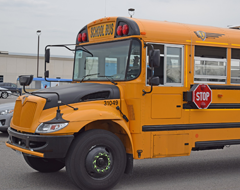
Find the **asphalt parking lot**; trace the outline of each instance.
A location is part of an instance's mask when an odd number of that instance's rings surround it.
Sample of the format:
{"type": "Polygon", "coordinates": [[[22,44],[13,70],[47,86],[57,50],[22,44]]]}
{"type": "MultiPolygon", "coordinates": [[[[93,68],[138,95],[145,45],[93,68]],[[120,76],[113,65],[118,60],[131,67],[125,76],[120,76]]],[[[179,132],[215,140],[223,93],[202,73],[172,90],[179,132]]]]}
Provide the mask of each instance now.
{"type": "MultiPolygon", "coordinates": [[[[232,146],[229,148],[225,148],[222,150],[215,150],[192,152],[191,156],[185,157],[180,157],[156,159],[136,160],[134,162],[134,171],[132,175],[124,175],[114,190],[207,190],[224,190],[228,189],[233,190],[240,189],[240,182],[239,178],[240,174],[240,146],[232,146]]],[[[65,169],[62,169],[60,172],[47,174],[37,172],[32,169],[26,164],[21,155],[10,149],[5,146],[8,135],[0,132],[0,157],[1,161],[0,166],[0,190],[64,190],[78,190],[69,180],[65,169]]],[[[0,99],[0,104],[11,101],[15,101],[16,97],[11,97],[4,100],[0,99]]]]}

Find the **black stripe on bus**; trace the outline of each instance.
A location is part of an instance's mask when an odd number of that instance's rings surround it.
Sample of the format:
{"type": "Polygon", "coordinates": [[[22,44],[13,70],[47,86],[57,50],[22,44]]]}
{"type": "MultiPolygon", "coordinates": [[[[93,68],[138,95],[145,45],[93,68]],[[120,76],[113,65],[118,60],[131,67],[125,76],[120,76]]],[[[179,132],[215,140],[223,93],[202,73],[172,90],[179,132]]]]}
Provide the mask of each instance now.
{"type": "Polygon", "coordinates": [[[142,130],[143,132],[154,131],[169,131],[186,130],[190,130],[207,129],[214,129],[231,128],[240,128],[240,123],[206,123],[202,124],[186,124],[168,125],[146,125],[142,126],[142,130]]]}
{"type": "Polygon", "coordinates": [[[229,145],[236,145],[240,144],[240,139],[236,139],[234,140],[228,140],[212,141],[203,141],[195,142],[195,148],[200,148],[213,147],[217,147],[229,145]]]}
{"type": "MultiPolygon", "coordinates": [[[[230,104],[224,103],[226,104],[222,103],[224,104],[209,104],[211,105],[207,108],[210,109],[238,109],[240,108],[240,104],[230,104]]],[[[186,103],[184,104],[183,105],[183,109],[198,109],[195,105],[195,107],[187,103],[186,103]]]]}
{"type": "MultiPolygon", "coordinates": [[[[212,90],[240,90],[240,86],[226,85],[208,85],[211,89],[212,90]]],[[[190,85],[191,88],[193,85],[190,85]]]]}
{"type": "MultiPolygon", "coordinates": [[[[212,90],[240,90],[240,86],[226,85],[208,85],[211,89],[212,90]]],[[[191,87],[193,86],[192,84],[191,87]]]]}
{"type": "Polygon", "coordinates": [[[213,90],[240,90],[240,86],[225,85],[209,85],[209,87],[213,90]]]}

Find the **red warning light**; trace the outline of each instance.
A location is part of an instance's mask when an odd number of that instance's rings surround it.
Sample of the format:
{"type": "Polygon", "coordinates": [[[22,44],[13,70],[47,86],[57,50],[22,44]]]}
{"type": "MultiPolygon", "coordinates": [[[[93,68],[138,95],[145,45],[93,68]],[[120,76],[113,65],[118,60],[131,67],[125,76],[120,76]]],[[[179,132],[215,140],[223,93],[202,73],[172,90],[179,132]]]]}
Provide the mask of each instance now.
{"type": "Polygon", "coordinates": [[[118,26],[117,30],[117,34],[118,36],[122,36],[123,34],[123,30],[122,26],[118,26]]]}
{"type": "Polygon", "coordinates": [[[127,24],[123,25],[123,34],[126,35],[128,34],[129,30],[129,28],[127,24]]]}
{"type": "Polygon", "coordinates": [[[81,32],[78,36],[78,42],[82,42],[82,35],[81,32]]]}
{"type": "Polygon", "coordinates": [[[85,42],[87,41],[87,35],[88,34],[84,33],[82,35],[82,41],[85,42]]]}

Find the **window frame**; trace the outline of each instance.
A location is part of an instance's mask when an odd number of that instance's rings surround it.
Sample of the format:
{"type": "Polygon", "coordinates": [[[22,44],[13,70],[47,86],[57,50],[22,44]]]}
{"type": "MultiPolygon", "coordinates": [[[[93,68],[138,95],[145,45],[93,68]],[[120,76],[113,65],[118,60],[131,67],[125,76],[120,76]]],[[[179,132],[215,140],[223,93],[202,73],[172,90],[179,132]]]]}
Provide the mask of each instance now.
{"type": "Polygon", "coordinates": [[[166,44],[164,46],[164,86],[183,86],[184,82],[183,79],[184,81],[184,74],[183,76],[184,72],[184,45],[167,44],[166,44]],[[174,47],[181,48],[182,52],[181,50],[181,83],[168,83],[166,82],[167,77],[166,73],[167,69],[167,48],[169,47],[174,47]]]}
{"type": "Polygon", "coordinates": [[[155,45],[153,44],[159,45],[163,45],[164,47],[164,53],[163,55],[161,51],[159,56],[164,58],[164,83],[162,84],[157,85],[160,86],[164,86],[183,87],[184,85],[184,63],[184,45],[171,44],[159,43],[151,42],[147,42],[146,45],[146,64],[145,69],[146,72],[145,76],[145,80],[146,86],[151,86],[148,84],[147,77],[147,71],[148,55],[148,47],[147,45],[150,44],[155,45]],[[181,48],[181,66],[181,83],[166,83],[166,60],[167,56],[166,51],[167,53],[167,47],[176,47],[181,48]]]}

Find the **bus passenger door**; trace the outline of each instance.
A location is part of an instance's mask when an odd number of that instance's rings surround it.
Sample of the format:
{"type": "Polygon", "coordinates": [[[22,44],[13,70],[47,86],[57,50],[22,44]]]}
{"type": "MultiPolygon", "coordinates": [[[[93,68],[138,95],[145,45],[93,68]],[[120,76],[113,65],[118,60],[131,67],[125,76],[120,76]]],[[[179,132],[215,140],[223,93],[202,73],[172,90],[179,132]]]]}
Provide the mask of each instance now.
{"type": "MultiPolygon", "coordinates": [[[[160,59],[160,66],[153,70],[154,77],[159,77],[161,83],[157,86],[153,86],[152,92],[148,93],[143,96],[141,105],[142,107],[142,129],[144,137],[148,140],[149,152],[147,154],[151,157],[186,156],[190,154],[191,149],[189,139],[189,134],[185,131],[181,130],[179,124],[185,124],[189,123],[189,112],[183,109],[183,92],[188,90],[184,82],[185,78],[183,73],[186,73],[183,59],[184,55],[184,45],[155,44],[152,44],[155,49],[160,49],[161,54],[160,59]]],[[[150,89],[150,85],[148,83],[150,76],[146,76],[146,85],[145,89],[150,89]]],[[[147,57],[148,57],[151,46],[148,45],[148,49],[146,51],[147,57]]],[[[145,69],[149,70],[150,69],[147,65],[145,69]]],[[[145,72],[149,74],[152,72],[145,72]]],[[[146,60],[148,64],[148,58],[146,60]]]]}
{"type": "MultiPolygon", "coordinates": [[[[159,77],[160,81],[160,86],[154,86],[152,93],[145,95],[143,102],[146,111],[145,115],[144,124],[148,126],[155,125],[160,125],[181,124],[186,122],[183,117],[183,92],[186,91],[186,87],[184,87],[184,67],[183,56],[184,46],[180,45],[156,44],[151,44],[154,45],[154,49],[160,49],[161,54],[160,61],[160,66],[154,69],[153,73],[155,77],[159,77]]],[[[148,71],[146,78],[146,85],[149,86],[148,81],[150,77],[150,72],[148,71]]],[[[147,55],[151,48],[148,44],[147,55]]],[[[147,66],[147,70],[149,70],[149,66],[147,66]]],[[[148,64],[148,57],[147,62],[148,64]]]]}
{"type": "MultiPolygon", "coordinates": [[[[150,96],[152,98],[145,98],[149,105],[151,105],[150,114],[148,121],[149,124],[163,124],[180,123],[179,119],[182,119],[183,91],[186,89],[183,85],[183,75],[184,71],[183,62],[183,46],[177,45],[166,45],[168,44],[160,45],[154,45],[154,49],[160,49],[161,54],[160,61],[160,66],[154,69],[153,73],[155,77],[159,77],[160,82],[160,86],[154,86],[151,94],[147,94],[146,96],[150,96]],[[175,119],[170,121],[169,119],[175,119]]],[[[148,73],[147,82],[150,77],[148,73]]],[[[148,71],[151,68],[147,67],[148,71]]]]}

